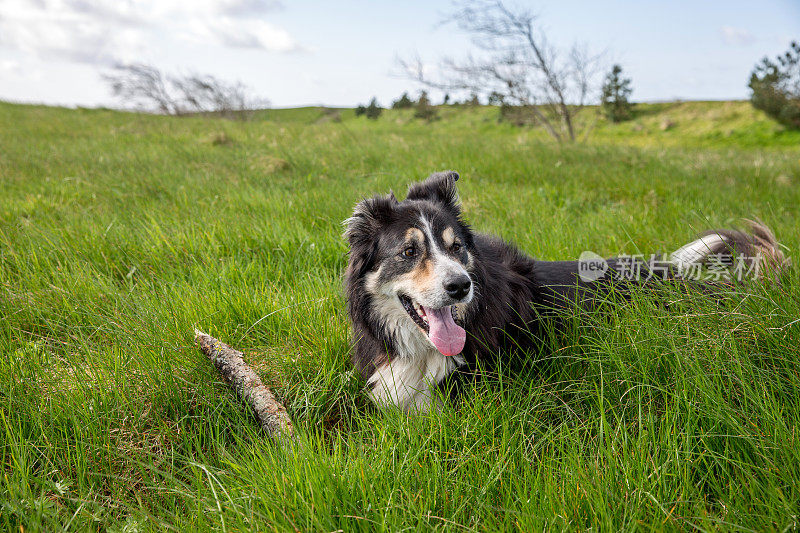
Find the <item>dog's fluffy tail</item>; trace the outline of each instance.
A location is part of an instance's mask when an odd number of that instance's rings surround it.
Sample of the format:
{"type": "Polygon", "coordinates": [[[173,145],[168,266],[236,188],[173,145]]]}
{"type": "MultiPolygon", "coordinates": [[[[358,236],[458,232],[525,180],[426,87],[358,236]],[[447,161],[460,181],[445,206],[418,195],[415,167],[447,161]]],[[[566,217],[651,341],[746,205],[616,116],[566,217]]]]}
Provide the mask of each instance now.
{"type": "Polygon", "coordinates": [[[790,265],[790,260],[785,257],[773,232],[763,222],[756,220],[746,220],[749,231],[722,229],[705,232],[697,239],[681,247],[670,255],[670,260],[681,275],[711,263],[739,268],[746,271],[747,277],[754,278],[762,278],[768,276],[775,276],[790,265]]]}

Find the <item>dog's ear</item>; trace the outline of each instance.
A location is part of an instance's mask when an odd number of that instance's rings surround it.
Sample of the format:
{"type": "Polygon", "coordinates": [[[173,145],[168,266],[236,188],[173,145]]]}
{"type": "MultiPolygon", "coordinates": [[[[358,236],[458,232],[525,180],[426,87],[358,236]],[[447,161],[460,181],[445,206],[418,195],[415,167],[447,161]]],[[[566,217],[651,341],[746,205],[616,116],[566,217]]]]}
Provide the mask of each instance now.
{"type": "Polygon", "coordinates": [[[456,214],[460,213],[460,208],[457,190],[455,183],[459,178],[459,174],[454,171],[444,171],[431,174],[428,178],[423,181],[413,184],[409,189],[406,199],[411,200],[426,200],[439,203],[450,209],[456,214]]]}
{"type": "Polygon", "coordinates": [[[363,200],[356,205],[352,216],[344,221],[345,228],[344,235],[350,246],[350,257],[347,272],[348,279],[360,278],[371,269],[377,256],[378,246],[378,241],[375,236],[382,226],[389,224],[393,218],[395,208],[399,203],[391,192],[388,196],[378,196],[363,200]]]}
{"type": "Polygon", "coordinates": [[[355,246],[371,240],[380,227],[390,223],[394,214],[394,209],[399,204],[392,192],[388,195],[364,199],[356,205],[352,216],[344,221],[344,236],[351,246],[355,246]]]}

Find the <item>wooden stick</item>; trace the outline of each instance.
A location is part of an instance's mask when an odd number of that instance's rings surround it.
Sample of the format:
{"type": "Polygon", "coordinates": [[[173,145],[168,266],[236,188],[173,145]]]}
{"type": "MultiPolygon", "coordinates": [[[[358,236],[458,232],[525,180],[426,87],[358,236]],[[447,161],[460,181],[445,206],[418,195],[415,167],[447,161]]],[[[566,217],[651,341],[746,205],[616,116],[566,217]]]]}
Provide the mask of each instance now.
{"type": "Polygon", "coordinates": [[[264,385],[258,375],[244,361],[242,352],[236,350],[207,334],[195,329],[195,340],[202,352],[208,357],[227,383],[236,391],[237,395],[248,403],[253,410],[262,427],[268,435],[284,446],[296,444],[296,438],[294,432],[294,427],[285,408],[275,397],[270,389],[264,385]]]}

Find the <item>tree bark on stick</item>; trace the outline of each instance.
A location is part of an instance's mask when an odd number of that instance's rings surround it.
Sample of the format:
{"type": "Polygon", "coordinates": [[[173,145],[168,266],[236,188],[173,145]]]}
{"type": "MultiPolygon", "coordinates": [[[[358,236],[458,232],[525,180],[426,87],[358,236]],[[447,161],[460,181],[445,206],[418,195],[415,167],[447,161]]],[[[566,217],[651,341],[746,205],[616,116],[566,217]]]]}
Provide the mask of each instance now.
{"type": "Polygon", "coordinates": [[[253,410],[263,429],[268,435],[284,446],[296,444],[296,439],[292,422],[285,408],[276,398],[270,389],[264,385],[259,377],[243,359],[243,353],[236,350],[207,334],[195,329],[195,340],[200,350],[208,357],[224,379],[253,410]]]}

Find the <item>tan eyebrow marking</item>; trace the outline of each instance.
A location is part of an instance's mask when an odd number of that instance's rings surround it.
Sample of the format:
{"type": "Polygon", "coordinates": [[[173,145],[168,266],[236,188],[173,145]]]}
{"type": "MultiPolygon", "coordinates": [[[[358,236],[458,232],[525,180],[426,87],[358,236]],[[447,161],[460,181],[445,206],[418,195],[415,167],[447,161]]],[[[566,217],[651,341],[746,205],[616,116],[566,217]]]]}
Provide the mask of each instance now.
{"type": "Polygon", "coordinates": [[[448,227],[443,231],[442,236],[444,243],[448,248],[454,244],[455,240],[455,235],[454,231],[452,227],[448,227]]]}
{"type": "Polygon", "coordinates": [[[414,240],[415,241],[421,242],[425,239],[423,233],[419,228],[411,227],[406,231],[405,236],[405,240],[410,241],[414,240]]]}

